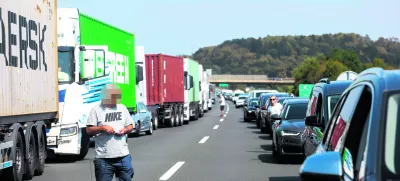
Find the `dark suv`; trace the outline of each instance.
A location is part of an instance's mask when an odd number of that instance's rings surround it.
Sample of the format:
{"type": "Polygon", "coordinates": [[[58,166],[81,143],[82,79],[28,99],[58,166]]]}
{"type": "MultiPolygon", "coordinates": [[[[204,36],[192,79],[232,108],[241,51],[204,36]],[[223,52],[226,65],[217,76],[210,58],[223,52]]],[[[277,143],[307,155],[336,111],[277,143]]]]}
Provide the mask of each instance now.
{"type": "MultiPolygon", "coordinates": [[[[380,68],[371,68],[360,73],[354,82],[348,87],[339,100],[327,125],[324,137],[315,154],[306,159],[300,169],[300,175],[303,180],[361,180],[365,181],[392,180],[400,180],[400,86],[399,82],[400,78],[400,70],[384,70],[380,68]]],[[[318,124],[315,119],[308,119],[308,116],[305,121],[306,125],[311,125],[318,124]]]]}
{"type": "Polygon", "coordinates": [[[325,126],[332,115],[332,112],[339,99],[341,95],[350,85],[353,81],[331,81],[325,78],[320,80],[314,87],[310,95],[306,116],[316,118],[319,124],[314,126],[306,126],[306,127],[302,136],[303,144],[303,153],[307,156],[313,154],[315,151],[322,138],[325,126]]]}

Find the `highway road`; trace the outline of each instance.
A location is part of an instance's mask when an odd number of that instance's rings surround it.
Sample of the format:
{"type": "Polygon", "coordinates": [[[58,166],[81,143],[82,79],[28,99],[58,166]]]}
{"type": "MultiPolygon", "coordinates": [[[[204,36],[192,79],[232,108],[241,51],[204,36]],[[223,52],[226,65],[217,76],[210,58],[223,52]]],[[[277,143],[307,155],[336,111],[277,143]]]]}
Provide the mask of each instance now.
{"type": "MultiPolygon", "coordinates": [[[[229,111],[227,111],[225,118],[221,119],[217,104],[202,118],[182,127],[164,128],[156,130],[153,135],[149,136],[143,135],[136,138],[129,138],[129,144],[130,152],[133,158],[133,163],[135,174],[133,180],[138,181],[156,181],[161,180],[182,181],[286,181],[299,180],[298,173],[302,160],[299,158],[289,158],[287,163],[282,164],[278,164],[272,156],[271,143],[269,136],[260,133],[256,127],[254,122],[247,123],[243,122],[243,114],[242,109],[236,109],[233,104],[229,103],[229,111]]],[[[84,160],[76,162],[63,162],[59,161],[46,164],[44,175],[34,177],[32,181],[86,181],[95,180],[93,164],[94,152],[92,148],[84,160]]]]}

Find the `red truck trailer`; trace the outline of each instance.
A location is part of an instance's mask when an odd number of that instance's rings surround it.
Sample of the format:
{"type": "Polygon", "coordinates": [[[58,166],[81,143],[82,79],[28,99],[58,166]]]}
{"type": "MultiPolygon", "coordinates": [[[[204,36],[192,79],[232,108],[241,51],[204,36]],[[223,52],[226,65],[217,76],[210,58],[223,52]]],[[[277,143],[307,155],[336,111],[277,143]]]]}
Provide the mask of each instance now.
{"type": "Polygon", "coordinates": [[[152,112],[154,121],[154,126],[157,130],[158,125],[162,124],[169,127],[183,126],[184,87],[184,63],[183,58],[168,55],[158,54],[146,54],[145,57],[146,86],[147,100],[147,108],[152,112]]]}

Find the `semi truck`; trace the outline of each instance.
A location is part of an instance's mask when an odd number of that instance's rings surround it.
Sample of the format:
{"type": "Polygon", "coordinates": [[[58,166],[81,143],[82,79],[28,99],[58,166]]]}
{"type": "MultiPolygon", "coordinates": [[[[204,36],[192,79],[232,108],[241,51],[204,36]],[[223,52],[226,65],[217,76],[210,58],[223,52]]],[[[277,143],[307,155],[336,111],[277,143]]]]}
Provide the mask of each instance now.
{"type": "Polygon", "coordinates": [[[205,100],[207,101],[206,105],[207,105],[205,108],[207,111],[212,109],[212,107],[211,92],[209,80],[210,76],[208,71],[204,71],[203,76],[204,76],[204,80],[205,96],[205,100]]]}
{"type": "Polygon", "coordinates": [[[184,123],[189,124],[190,120],[198,120],[198,119],[200,115],[200,98],[199,69],[199,63],[191,58],[185,57],[184,60],[184,81],[185,79],[184,98],[185,103],[184,106],[184,123]]]}
{"type": "Polygon", "coordinates": [[[210,96],[212,104],[215,104],[217,95],[217,91],[216,86],[215,84],[210,84],[210,96]]]}
{"type": "Polygon", "coordinates": [[[184,122],[184,74],[183,76],[184,68],[184,58],[160,54],[146,54],[145,57],[146,90],[147,102],[146,107],[147,105],[148,110],[152,112],[154,124],[152,125],[159,125],[161,124],[168,127],[182,126],[184,122]]]}
{"type": "Polygon", "coordinates": [[[57,13],[58,39],[58,69],[59,121],[52,124],[51,128],[47,128],[47,146],[49,156],[54,157],[71,157],[70,160],[80,160],[85,157],[89,149],[90,138],[86,132],[86,125],[89,112],[93,106],[100,104],[101,100],[101,90],[108,84],[113,83],[120,87],[122,95],[121,101],[128,109],[132,115],[136,110],[135,89],[135,76],[134,35],[105,23],[100,21],[81,12],[75,8],[59,8],[57,13]]]}
{"type": "Polygon", "coordinates": [[[50,127],[52,123],[59,121],[57,118],[58,108],[57,63],[57,49],[55,45],[57,41],[57,0],[51,0],[45,1],[39,0],[0,0],[0,40],[0,93],[1,97],[0,102],[0,180],[5,181],[20,181],[24,178],[29,180],[35,175],[40,175],[44,172],[46,155],[46,127],[50,127]]]}

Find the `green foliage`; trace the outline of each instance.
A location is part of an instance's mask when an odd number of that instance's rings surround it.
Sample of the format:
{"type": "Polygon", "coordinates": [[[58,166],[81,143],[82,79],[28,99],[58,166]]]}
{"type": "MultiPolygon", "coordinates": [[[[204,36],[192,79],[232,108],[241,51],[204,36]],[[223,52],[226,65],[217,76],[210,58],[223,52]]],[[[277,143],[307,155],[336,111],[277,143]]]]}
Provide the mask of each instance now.
{"type": "Polygon", "coordinates": [[[323,62],[316,57],[308,57],[298,66],[293,70],[292,74],[296,80],[295,83],[294,88],[294,92],[297,96],[299,90],[298,89],[298,85],[301,84],[312,84],[316,82],[322,78],[323,74],[323,70],[321,69],[321,65],[323,62]]]}
{"type": "MultiPolygon", "coordinates": [[[[351,33],[349,34],[339,33],[337,34],[330,34],[303,36],[270,36],[259,38],[236,39],[224,42],[218,46],[204,47],[195,52],[192,57],[200,62],[206,68],[212,68],[214,74],[264,74],[273,77],[293,77],[292,72],[307,57],[315,57],[320,61],[334,60],[338,61],[351,70],[357,72],[365,69],[364,65],[373,66],[379,63],[373,61],[375,57],[383,59],[385,63],[393,67],[399,67],[400,63],[400,44],[398,38],[380,38],[374,42],[367,36],[362,36],[358,34],[351,33]]],[[[329,63],[338,66],[337,63],[329,63]]]]}
{"type": "Polygon", "coordinates": [[[326,66],[325,64],[326,68],[324,73],[324,77],[326,77],[330,79],[330,80],[335,79],[339,76],[339,74],[345,71],[351,70],[349,68],[338,60],[329,60],[328,62],[327,60],[326,66]]]}

